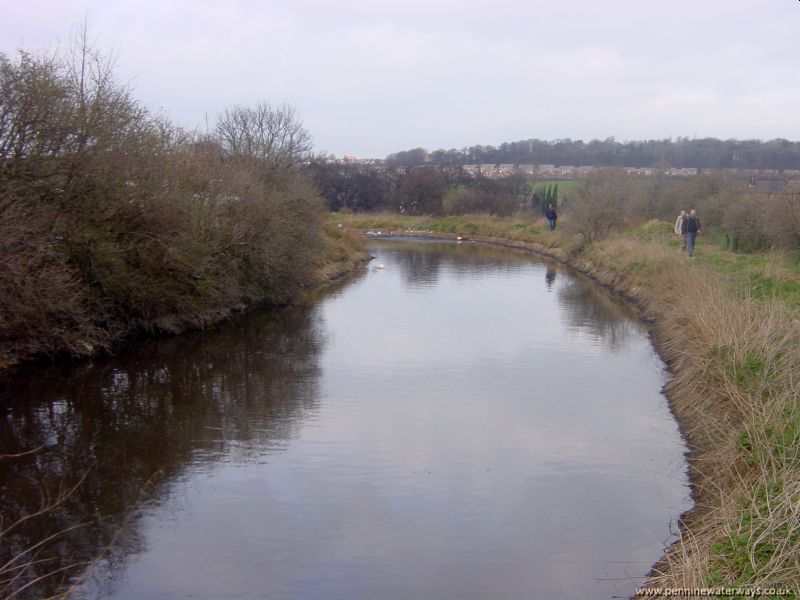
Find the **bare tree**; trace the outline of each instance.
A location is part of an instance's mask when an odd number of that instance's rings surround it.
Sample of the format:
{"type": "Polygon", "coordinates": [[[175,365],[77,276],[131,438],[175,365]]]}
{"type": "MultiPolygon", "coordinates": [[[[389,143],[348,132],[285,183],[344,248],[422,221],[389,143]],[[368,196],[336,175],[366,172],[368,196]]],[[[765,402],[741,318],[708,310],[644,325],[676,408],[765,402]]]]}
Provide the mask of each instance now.
{"type": "Polygon", "coordinates": [[[234,156],[255,159],[275,168],[288,167],[294,165],[312,150],[311,136],[296,115],[294,108],[285,104],[279,107],[274,107],[265,101],[253,107],[237,105],[230,109],[226,109],[218,118],[216,128],[217,138],[227,152],[234,156]]]}
{"type": "Polygon", "coordinates": [[[440,170],[423,167],[410,169],[400,183],[394,194],[394,202],[398,209],[409,214],[442,214],[442,199],[447,187],[446,177],[440,170]]]}
{"type": "Polygon", "coordinates": [[[572,209],[571,226],[588,242],[603,238],[616,229],[621,229],[630,224],[635,215],[630,214],[636,198],[630,179],[624,169],[599,169],[591,174],[579,195],[579,201],[572,209]]]}
{"type": "Polygon", "coordinates": [[[770,202],[767,207],[764,228],[774,247],[784,250],[796,252],[800,249],[800,193],[795,190],[800,190],[800,185],[795,184],[787,187],[787,191],[779,195],[770,202]]]}

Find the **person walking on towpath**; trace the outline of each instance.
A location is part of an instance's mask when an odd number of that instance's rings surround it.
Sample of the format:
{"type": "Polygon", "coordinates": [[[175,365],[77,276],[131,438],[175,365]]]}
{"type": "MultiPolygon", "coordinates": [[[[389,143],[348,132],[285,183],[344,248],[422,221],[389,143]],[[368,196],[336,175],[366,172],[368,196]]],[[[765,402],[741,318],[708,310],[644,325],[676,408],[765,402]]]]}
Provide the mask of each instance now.
{"type": "Polygon", "coordinates": [[[557,213],[552,204],[549,204],[545,212],[546,219],[548,220],[548,227],[551,232],[556,228],[557,213]]]}
{"type": "Polygon", "coordinates": [[[686,247],[689,257],[692,257],[694,251],[696,238],[701,232],[701,224],[700,219],[697,215],[697,210],[692,209],[688,218],[683,221],[681,231],[686,236],[686,247]]]}
{"type": "Polygon", "coordinates": [[[687,210],[682,210],[676,220],[674,230],[675,234],[682,237],[682,243],[681,250],[686,250],[686,235],[682,233],[682,229],[683,223],[689,216],[687,210]]]}

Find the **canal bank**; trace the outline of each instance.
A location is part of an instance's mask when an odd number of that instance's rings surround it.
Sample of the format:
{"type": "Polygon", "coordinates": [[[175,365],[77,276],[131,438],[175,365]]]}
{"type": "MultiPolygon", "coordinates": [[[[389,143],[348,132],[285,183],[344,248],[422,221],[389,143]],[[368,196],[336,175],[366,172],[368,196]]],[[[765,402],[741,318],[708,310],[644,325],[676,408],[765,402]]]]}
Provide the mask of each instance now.
{"type": "MultiPolygon", "coordinates": [[[[281,301],[270,299],[259,292],[258,286],[252,286],[238,295],[232,295],[223,302],[204,301],[200,293],[195,301],[182,311],[166,310],[147,316],[133,314],[117,316],[92,327],[73,327],[68,320],[61,321],[44,319],[39,325],[48,331],[49,342],[43,344],[41,332],[31,331],[21,338],[5,340],[0,349],[0,372],[20,364],[39,362],[45,364],[85,359],[115,352],[122,346],[132,340],[158,336],[172,336],[195,330],[201,330],[216,326],[237,315],[270,305],[280,306],[298,302],[318,288],[334,283],[365,265],[371,259],[360,240],[336,228],[328,227],[321,231],[321,239],[314,255],[303,268],[307,271],[294,277],[302,283],[287,280],[281,301]]],[[[169,305],[172,298],[165,295],[164,304],[169,305]]],[[[9,314],[8,320],[21,317],[9,314]]],[[[64,298],[68,304],[72,299],[64,298]]]]}
{"type": "Polygon", "coordinates": [[[548,234],[540,224],[487,217],[410,218],[393,215],[335,215],[330,218],[365,231],[468,239],[521,249],[559,261],[607,287],[637,307],[649,327],[654,345],[673,375],[664,390],[690,451],[687,457],[695,506],[680,518],[681,538],[665,549],[664,557],[652,567],[648,587],[700,587],[723,584],[746,587],[782,585],[800,591],[800,517],[797,510],[800,498],[797,367],[800,362],[800,328],[795,311],[778,297],[764,299],[702,264],[689,262],[670,235],[669,225],[653,222],[628,233],[585,246],[568,233],[548,234]]]}

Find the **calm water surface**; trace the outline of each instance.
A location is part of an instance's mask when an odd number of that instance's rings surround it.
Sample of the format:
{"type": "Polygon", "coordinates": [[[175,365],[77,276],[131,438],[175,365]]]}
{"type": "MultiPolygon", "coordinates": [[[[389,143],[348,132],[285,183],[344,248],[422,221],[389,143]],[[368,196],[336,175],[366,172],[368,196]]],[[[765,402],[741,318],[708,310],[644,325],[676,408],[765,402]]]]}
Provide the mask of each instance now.
{"type": "Polygon", "coordinates": [[[56,566],[72,560],[94,560],[75,597],[128,599],[303,598],[348,599],[371,598],[608,598],[629,596],[670,539],[670,525],[688,505],[683,443],[660,390],[667,377],[640,323],[606,292],[555,267],[509,252],[472,244],[382,241],[369,247],[376,257],[369,270],[301,307],[246,317],[217,331],[146,343],[111,360],[70,370],[36,370],[36,377],[18,377],[3,384],[2,450],[9,453],[46,446],[35,454],[2,463],[2,508],[7,518],[27,514],[40,502],[42,486],[70,485],[89,472],[80,487],[46,523],[21,532],[15,542],[85,522],[52,552],[56,566]]]}

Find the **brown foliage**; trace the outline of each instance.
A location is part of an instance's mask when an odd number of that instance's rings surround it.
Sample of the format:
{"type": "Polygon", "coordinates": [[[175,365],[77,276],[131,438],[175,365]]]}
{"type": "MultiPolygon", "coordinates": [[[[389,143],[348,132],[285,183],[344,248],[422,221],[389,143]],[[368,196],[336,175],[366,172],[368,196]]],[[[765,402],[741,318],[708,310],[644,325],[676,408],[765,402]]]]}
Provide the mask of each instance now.
{"type": "Polygon", "coordinates": [[[442,214],[442,199],[447,187],[446,175],[437,169],[421,167],[409,170],[401,181],[394,195],[394,202],[400,212],[404,212],[411,215],[428,214],[442,214]]]}
{"type": "Polygon", "coordinates": [[[460,186],[448,188],[442,199],[442,209],[445,214],[458,215],[473,213],[485,213],[493,215],[506,216],[513,214],[517,207],[517,200],[513,195],[460,186]]]}
{"type": "Polygon", "coordinates": [[[681,210],[699,209],[704,229],[724,236],[729,249],[736,251],[756,251],[773,249],[794,251],[800,249],[800,209],[796,194],[791,191],[766,197],[751,193],[743,182],[718,176],[707,176],[670,180],[660,177],[651,182],[632,181],[622,169],[601,169],[589,177],[576,202],[570,206],[569,226],[582,235],[585,241],[599,240],[614,232],[654,219],[672,222],[681,210]]]}
{"type": "Polygon", "coordinates": [[[621,230],[638,221],[644,220],[644,216],[636,203],[641,199],[624,169],[602,169],[594,172],[589,177],[585,186],[580,190],[578,201],[571,209],[569,225],[588,242],[605,237],[612,232],[621,230]]]}
{"type": "Polygon", "coordinates": [[[800,194],[794,193],[786,193],[772,199],[766,209],[764,220],[765,233],[776,248],[795,252],[800,251],[800,194]]]}
{"type": "MultiPolygon", "coordinates": [[[[226,147],[223,140],[187,134],[151,114],[114,81],[111,65],[82,41],[67,56],[0,55],[0,282],[0,363],[40,353],[88,354],[136,328],[180,329],[187,324],[203,324],[243,302],[288,302],[310,280],[311,262],[320,245],[319,198],[303,178],[267,151],[251,152],[226,147]]],[[[281,132],[301,137],[275,141],[298,153],[309,139],[288,109],[280,111],[281,132]]]]}

